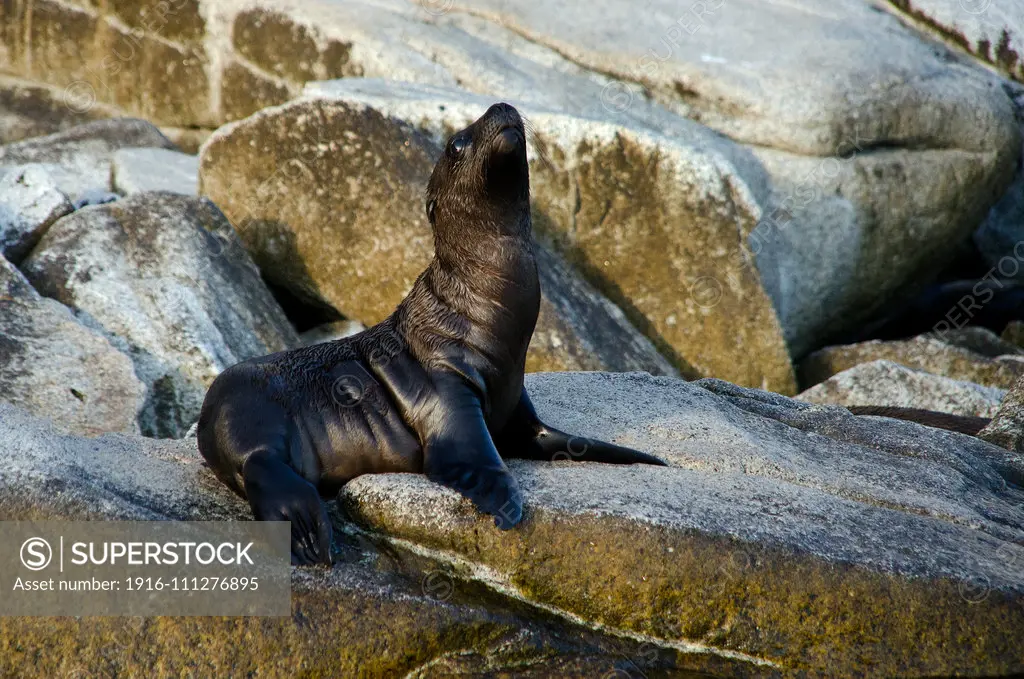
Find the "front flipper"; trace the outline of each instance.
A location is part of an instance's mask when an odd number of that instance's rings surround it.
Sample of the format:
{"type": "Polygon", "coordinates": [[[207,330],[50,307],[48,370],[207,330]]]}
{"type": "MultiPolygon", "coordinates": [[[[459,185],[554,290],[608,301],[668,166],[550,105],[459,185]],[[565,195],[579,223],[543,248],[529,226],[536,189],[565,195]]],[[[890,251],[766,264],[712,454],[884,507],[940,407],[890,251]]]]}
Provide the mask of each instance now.
{"type": "Polygon", "coordinates": [[[456,378],[435,380],[438,387],[437,401],[429,417],[423,422],[421,434],[424,444],[424,472],[430,480],[458,491],[473,502],[477,509],[495,517],[495,525],[504,530],[514,527],[522,520],[522,499],[518,484],[501,459],[488,431],[478,396],[471,388],[456,378]]]}
{"type": "Polygon", "coordinates": [[[539,419],[525,390],[517,406],[497,442],[502,457],[554,461],[558,460],[589,461],[614,464],[633,464],[638,463],[662,466],[667,464],[656,457],[632,449],[601,441],[579,436],[573,436],[542,423],[539,419]]]}
{"type": "Polygon", "coordinates": [[[257,521],[289,521],[291,525],[291,552],[293,565],[331,564],[331,549],[332,527],[324,505],[315,487],[282,461],[263,450],[254,452],[247,457],[242,470],[245,493],[257,521]]]}

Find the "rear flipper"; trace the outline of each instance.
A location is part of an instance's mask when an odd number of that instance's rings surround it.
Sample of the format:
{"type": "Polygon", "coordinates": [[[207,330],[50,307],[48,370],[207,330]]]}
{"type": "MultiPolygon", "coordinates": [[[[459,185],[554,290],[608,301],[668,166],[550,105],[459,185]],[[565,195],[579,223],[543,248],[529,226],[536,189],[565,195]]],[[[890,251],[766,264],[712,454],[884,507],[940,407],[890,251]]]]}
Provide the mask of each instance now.
{"type": "Polygon", "coordinates": [[[666,463],[655,457],[639,451],[594,439],[570,435],[542,424],[541,429],[534,438],[535,448],[542,456],[533,459],[588,461],[615,464],[633,464],[640,463],[666,467],[666,463]]]}
{"type": "Polygon", "coordinates": [[[554,461],[561,460],[588,461],[615,464],[633,464],[637,463],[666,466],[665,462],[651,455],[613,444],[580,436],[573,436],[544,424],[539,419],[524,389],[519,403],[502,433],[495,442],[502,457],[554,461]]]}
{"type": "Polygon", "coordinates": [[[331,564],[331,550],[332,528],[327,512],[316,488],[289,466],[264,450],[251,453],[244,463],[242,472],[245,493],[257,521],[289,521],[291,525],[291,552],[293,565],[331,564]]]}

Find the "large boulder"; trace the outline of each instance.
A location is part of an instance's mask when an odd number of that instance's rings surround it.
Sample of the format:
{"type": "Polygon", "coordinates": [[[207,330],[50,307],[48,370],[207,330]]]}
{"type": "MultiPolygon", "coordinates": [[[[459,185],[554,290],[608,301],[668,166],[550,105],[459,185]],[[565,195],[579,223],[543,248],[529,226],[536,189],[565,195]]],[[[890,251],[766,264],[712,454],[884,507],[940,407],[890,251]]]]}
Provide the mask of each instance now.
{"type": "Polygon", "coordinates": [[[45,165],[54,177],[59,188],[75,200],[91,192],[111,190],[111,164],[114,151],[123,148],[150,147],[171,149],[173,145],[155,126],[142,120],[120,118],[87,123],[48,136],[29,139],[0,147],[0,167],[34,163],[45,165]]]}
{"type": "Polygon", "coordinates": [[[809,403],[849,406],[876,406],[908,408],[942,412],[962,416],[991,417],[996,413],[1005,394],[1004,390],[953,379],[906,367],[887,360],[876,360],[844,370],[798,395],[796,399],[809,403]]]}
{"type": "Polygon", "coordinates": [[[72,211],[73,207],[67,196],[61,191],[45,166],[31,164],[9,168],[4,172],[0,170],[0,254],[16,265],[29,253],[45,232],[56,220],[72,211]]]}
{"type": "Polygon", "coordinates": [[[55,301],[41,297],[10,262],[0,256],[0,401],[21,406],[37,416],[49,419],[66,431],[89,435],[110,432],[138,433],[137,415],[144,403],[145,387],[136,376],[130,359],[119,351],[101,334],[82,325],[67,308],[55,301]]]}
{"type": "MultiPolygon", "coordinates": [[[[201,150],[200,191],[218,204],[232,222],[267,279],[299,296],[327,302],[348,317],[370,325],[390,315],[433,256],[431,232],[422,195],[441,148],[407,125],[367,106],[339,101],[301,101],[269,109],[217,131],[201,150]]],[[[622,312],[578,276],[558,257],[538,244],[538,260],[543,296],[540,316],[527,362],[527,370],[644,370],[661,374],[675,374],[673,366],[631,325],[622,312]]]]}
{"type": "Polygon", "coordinates": [[[524,493],[525,522],[514,531],[500,532],[459,495],[414,475],[361,476],[344,487],[339,499],[350,516],[373,533],[446,561],[461,578],[482,580],[501,592],[629,634],[641,634],[678,646],[732,657],[755,670],[795,676],[892,676],[1007,675],[1024,670],[1019,648],[1024,641],[1024,463],[1005,451],[969,437],[889,419],[857,417],[840,408],[821,407],[712,380],[690,383],[647,375],[573,374],[527,376],[527,385],[542,418],[561,429],[636,447],[664,458],[671,467],[513,462],[510,467],[524,493]]]}
{"type": "Polygon", "coordinates": [[[874,340],[853,344],[826,347],[808,356],[800,365],[801,384],[808,388],[820,383],[841,372],[862,364],[880,360],[885,360],[917,370],[952,379],[1005,390],[1010,388],[1020,375],[1024,375],[1024,357],[1017,353],[993,357],[941,340],[941,334],[928,334],[905,340],[884,341],[874,340]]]}
{"type": "MultiPolygon", "coordinates": [[[[335,564],[331,570],[292,568],[292,615],[283,618],[233,617],[78,618],[0,617],[0,675],[32,678],[114,676],[296,676],[379,677],[414,676],[429,679],[456,676],[563,677],[579,679],[643,672],[666,677],[693,676],[680,669],[699,670],[725,677],[744,670],[744,664],[694,648],[692,654],[643,637],[623,638],[596,629],[591,623],[560,618],[481,591],[469,592],[440,564],[407,551],[377,547],[337,520],[335,564]]],[[[247,504],[227,490],[201,460],[193,439],[172,441],[116,435],[87,439],[63,435],[17,408],[0,403],[0,448],[5,454],[0,471],[0,520],[142,520],[235,521],[252,517],[247,504]]]]}
{"type": "Polygon", "coordinates": [[[80,210],[54,223],[21,268],[41,293],[65,303],[132,357],[138,375],[150,390],[140,421],[144,434],[161,436],[180,436],[197,417],[206,389],[221,370],[237,362],[298,345],[298,337],[262,281],[257,270],[222,213],[207,200],[166,193],[140,193],[114,203],[80,210]]]}

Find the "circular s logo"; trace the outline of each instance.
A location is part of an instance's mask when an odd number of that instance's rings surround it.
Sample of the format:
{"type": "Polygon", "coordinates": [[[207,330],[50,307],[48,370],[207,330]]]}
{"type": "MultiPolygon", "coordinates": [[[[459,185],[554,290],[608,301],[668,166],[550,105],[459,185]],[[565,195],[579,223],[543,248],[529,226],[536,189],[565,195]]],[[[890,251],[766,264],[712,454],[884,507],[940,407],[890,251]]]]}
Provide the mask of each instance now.
{"type": "Polygon", "coordinates": [[[22,562],[25,567],[33,571],[38,571],[47,567],[50,563],[52,559],[52,549],[47,541],[38,537],[34,537],[27,540],[21,545],[20,556],[22,562]]]}

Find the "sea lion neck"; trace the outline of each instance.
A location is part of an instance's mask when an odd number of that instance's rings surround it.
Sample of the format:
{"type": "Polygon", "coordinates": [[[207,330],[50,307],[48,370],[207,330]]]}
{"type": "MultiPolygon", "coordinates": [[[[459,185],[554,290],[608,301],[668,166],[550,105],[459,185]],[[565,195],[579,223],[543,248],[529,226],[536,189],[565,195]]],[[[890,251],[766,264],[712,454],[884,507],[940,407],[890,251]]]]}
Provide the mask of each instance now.
{"type": "Polygon", "coordinates": [[[434,233],[435,256],[397,312],[400,327],[424,361],[462,349],[486,380],[498,380],[522,372],[527,348],[539,314],[540,289],[533,249],[529,194],[529,171],[524,126],[517,110],[506,104],[495,104],[479,119],[450,138],[431,175],[426,194],[426,211],[434,233]]]}
{"type": "Polygon", "coordinates": [[[446,355],[449,350],[442,347],[461,346],[479,358],[481,372],[492,377],[522,372],[527,348],[539,315],[540,287],[532,240],[515,237],[505,237],[492,240],[492,248],[482,252],[480,248],[448,249],[442,247],[397,310],[396,317],[400,331],[425,359],[439,350],[446,355]]]}
{"type": "Polygon", "coordinates": [[[459,281],[462,286],[485,297],[493,297],[506,288],[535,287],[537,278],[532,236],[527,230],[524,234],[491,236],[485,240],[475,241],[470,239],[443,244],[438,246],[430,266],[459,281]]]}

